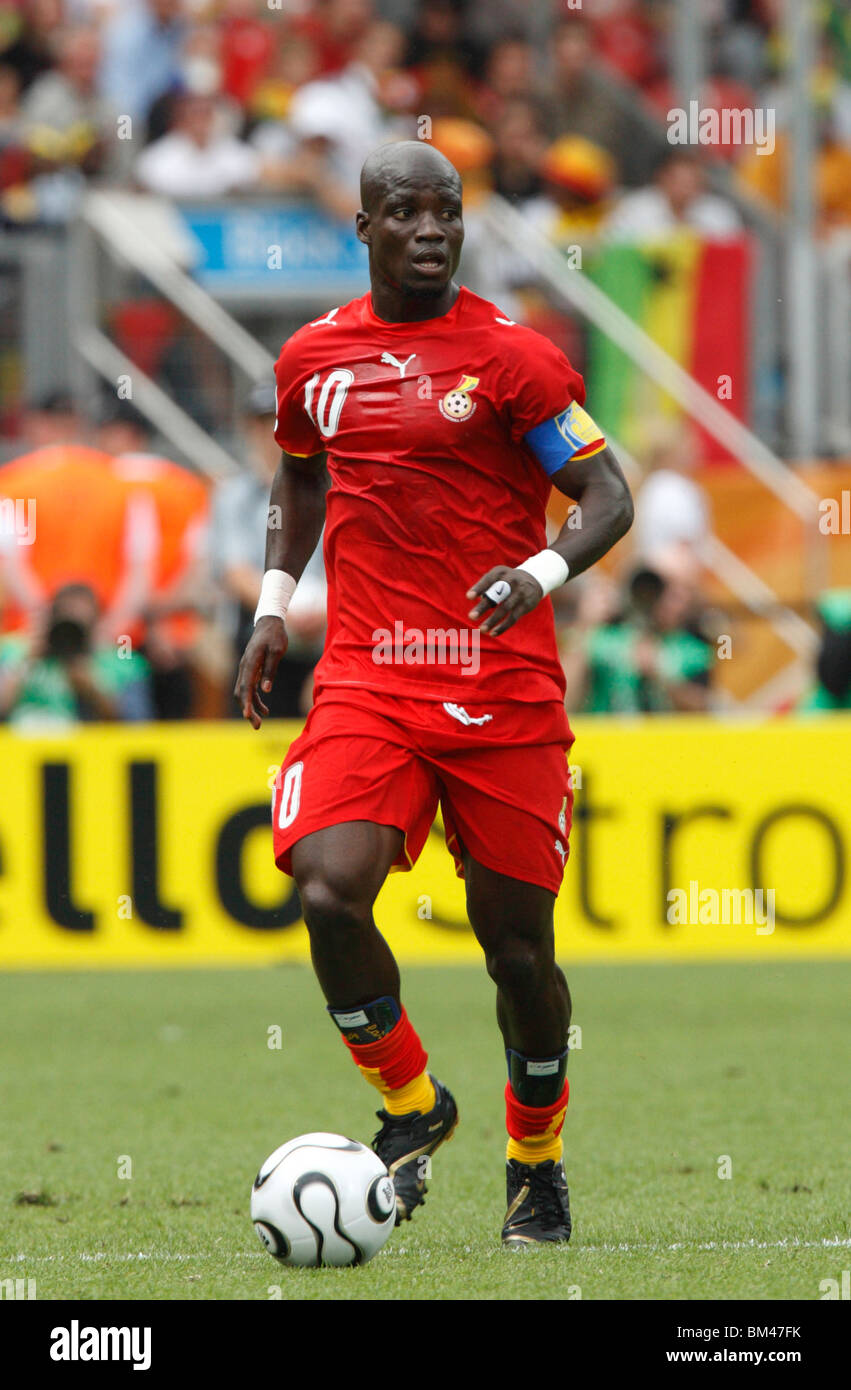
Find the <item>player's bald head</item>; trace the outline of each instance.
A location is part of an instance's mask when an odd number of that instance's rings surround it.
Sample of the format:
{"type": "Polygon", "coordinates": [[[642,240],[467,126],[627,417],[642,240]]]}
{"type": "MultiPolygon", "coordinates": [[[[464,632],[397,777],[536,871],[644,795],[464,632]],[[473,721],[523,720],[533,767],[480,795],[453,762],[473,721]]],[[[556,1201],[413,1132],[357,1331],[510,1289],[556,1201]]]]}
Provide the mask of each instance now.
{"type": "Polygon", "coordinates": [[[415,140],[398,142],[380,146],[367,157],[361,172],[360,183],[361,206],[368,213],[372,212],[385,197],[411,183],[428,183],[435,188],[444,187],[460,198],[462,185],[458,172],[449,160],[431,145],[425,142],[415,140]]]}
{"type": "Polygon", "coordinates": [[[459,264],[464,237],[461,178],[447,158],[426,142],[408,141],[379,146],[366,160],[361,175],[362,208],[356,215],[356,235],[369,248],[370,288],[380,316],[416,317],[411,308],[412,301],[419,301],[419,317],[427,317],[426,309],[439,315],[442,301],[447,311],[458,292],[452,281],[459,264]]]}

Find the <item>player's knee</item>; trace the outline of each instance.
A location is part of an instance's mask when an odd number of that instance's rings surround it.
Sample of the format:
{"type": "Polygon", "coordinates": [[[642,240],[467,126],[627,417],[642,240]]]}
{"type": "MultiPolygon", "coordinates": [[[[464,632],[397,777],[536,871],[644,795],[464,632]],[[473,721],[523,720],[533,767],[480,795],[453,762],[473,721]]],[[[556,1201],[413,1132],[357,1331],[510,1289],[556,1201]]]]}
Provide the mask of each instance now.
{"type": "Polygon", "coordinates": [[[512,994],[525,994],[540,989],[542,983],[552,972],[552,953],[541,944],[527,941],[515,941],[505,940],[485,954],[488,973],[498,988],[512,994]]]}
{"type": "Polygon", "coordinates": [[[371,920],[371,904],[364,901],[355,884],[344,878],[337,878],[315,873],[298,884],[304,919],[310,933],[325,936],[335,933],[346,934],[363,926],[371,920]]]}

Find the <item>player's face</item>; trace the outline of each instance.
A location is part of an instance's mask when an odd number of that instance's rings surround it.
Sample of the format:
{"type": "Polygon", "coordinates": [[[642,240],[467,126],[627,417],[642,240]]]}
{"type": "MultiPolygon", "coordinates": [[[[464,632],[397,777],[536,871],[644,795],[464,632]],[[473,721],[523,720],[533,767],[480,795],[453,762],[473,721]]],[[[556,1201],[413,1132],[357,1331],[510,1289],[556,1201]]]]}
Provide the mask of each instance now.
{"type": "Polygon", "coordinates": [[[464,235],[460,189],[453,180],[436,178],[433,171],[421,175],[409,174],[396,180],[378,201],[376,207],[359,225],[359,231],[370,246],[373,271],[394,287],[414,296],[437,297],[444,292],[458,267],[464,235]]]}

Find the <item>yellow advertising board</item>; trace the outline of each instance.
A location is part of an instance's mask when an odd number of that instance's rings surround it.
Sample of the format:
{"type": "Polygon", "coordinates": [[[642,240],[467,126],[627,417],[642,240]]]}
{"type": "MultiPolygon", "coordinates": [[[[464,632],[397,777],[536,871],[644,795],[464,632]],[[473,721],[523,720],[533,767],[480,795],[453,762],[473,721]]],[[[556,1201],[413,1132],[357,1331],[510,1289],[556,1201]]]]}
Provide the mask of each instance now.
{"type": "MultiPolygon", "coordinates": [[[[307,938],[294,885],[272,863],[270,805],[273,777],[298,724],[268,724],[258,733],[236,723],[125,727],[91,726],[71,733],[33,736],[0,730],[0,969],[255,964],[308,957],[307,938]]],[[[570,859],[556,911],[558,953],[562,961],[851,955],[851,715],[733,725],[703,718],[621,721],[577,719],[573,762],[575,810],[570,859]]],[[[464,914],[464,894],[437,824],[413,873],[391,875],[378,900],[376,918],[401,961],[468,961],[480,955],[464,914]]],[[[529,757],[530,799],[534,792],[534,757],[529,757]]]]}

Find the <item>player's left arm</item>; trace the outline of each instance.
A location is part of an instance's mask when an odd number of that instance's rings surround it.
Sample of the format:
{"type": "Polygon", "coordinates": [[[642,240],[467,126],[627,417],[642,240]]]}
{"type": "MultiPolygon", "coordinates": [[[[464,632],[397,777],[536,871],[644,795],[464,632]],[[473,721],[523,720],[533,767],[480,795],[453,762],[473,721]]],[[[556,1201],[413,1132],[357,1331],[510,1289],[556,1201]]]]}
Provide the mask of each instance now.
{"type": "Polygon", "coordinates": [[[602,558],[631,527],[634,511],[630,490],[619,464],[608,446],[604,446],[590,455],[571,457],[549,472],[552,485],[577,504],[552,544],[528,563],[541,574],[542,579],[537,578],[525,568],[493,567],[468,592],[468,598],[480,598],[469,615],[474,621],[488,614],[480,630],[497,635],[507,630],[523,616],[533,610],[551,588],[584,571],[602,558]],[[556,583],[547,587],[545,574],[549,566],[556,573],[556,583]],[[493,588],[501,582],[509,589],[493,588]],[[497,604],[494,596],[505,594],[497,604]],[[559,569],[564,577],[558,580],[559,569]],[[490,589],[492,598],[485,596],[490,589]]]}

